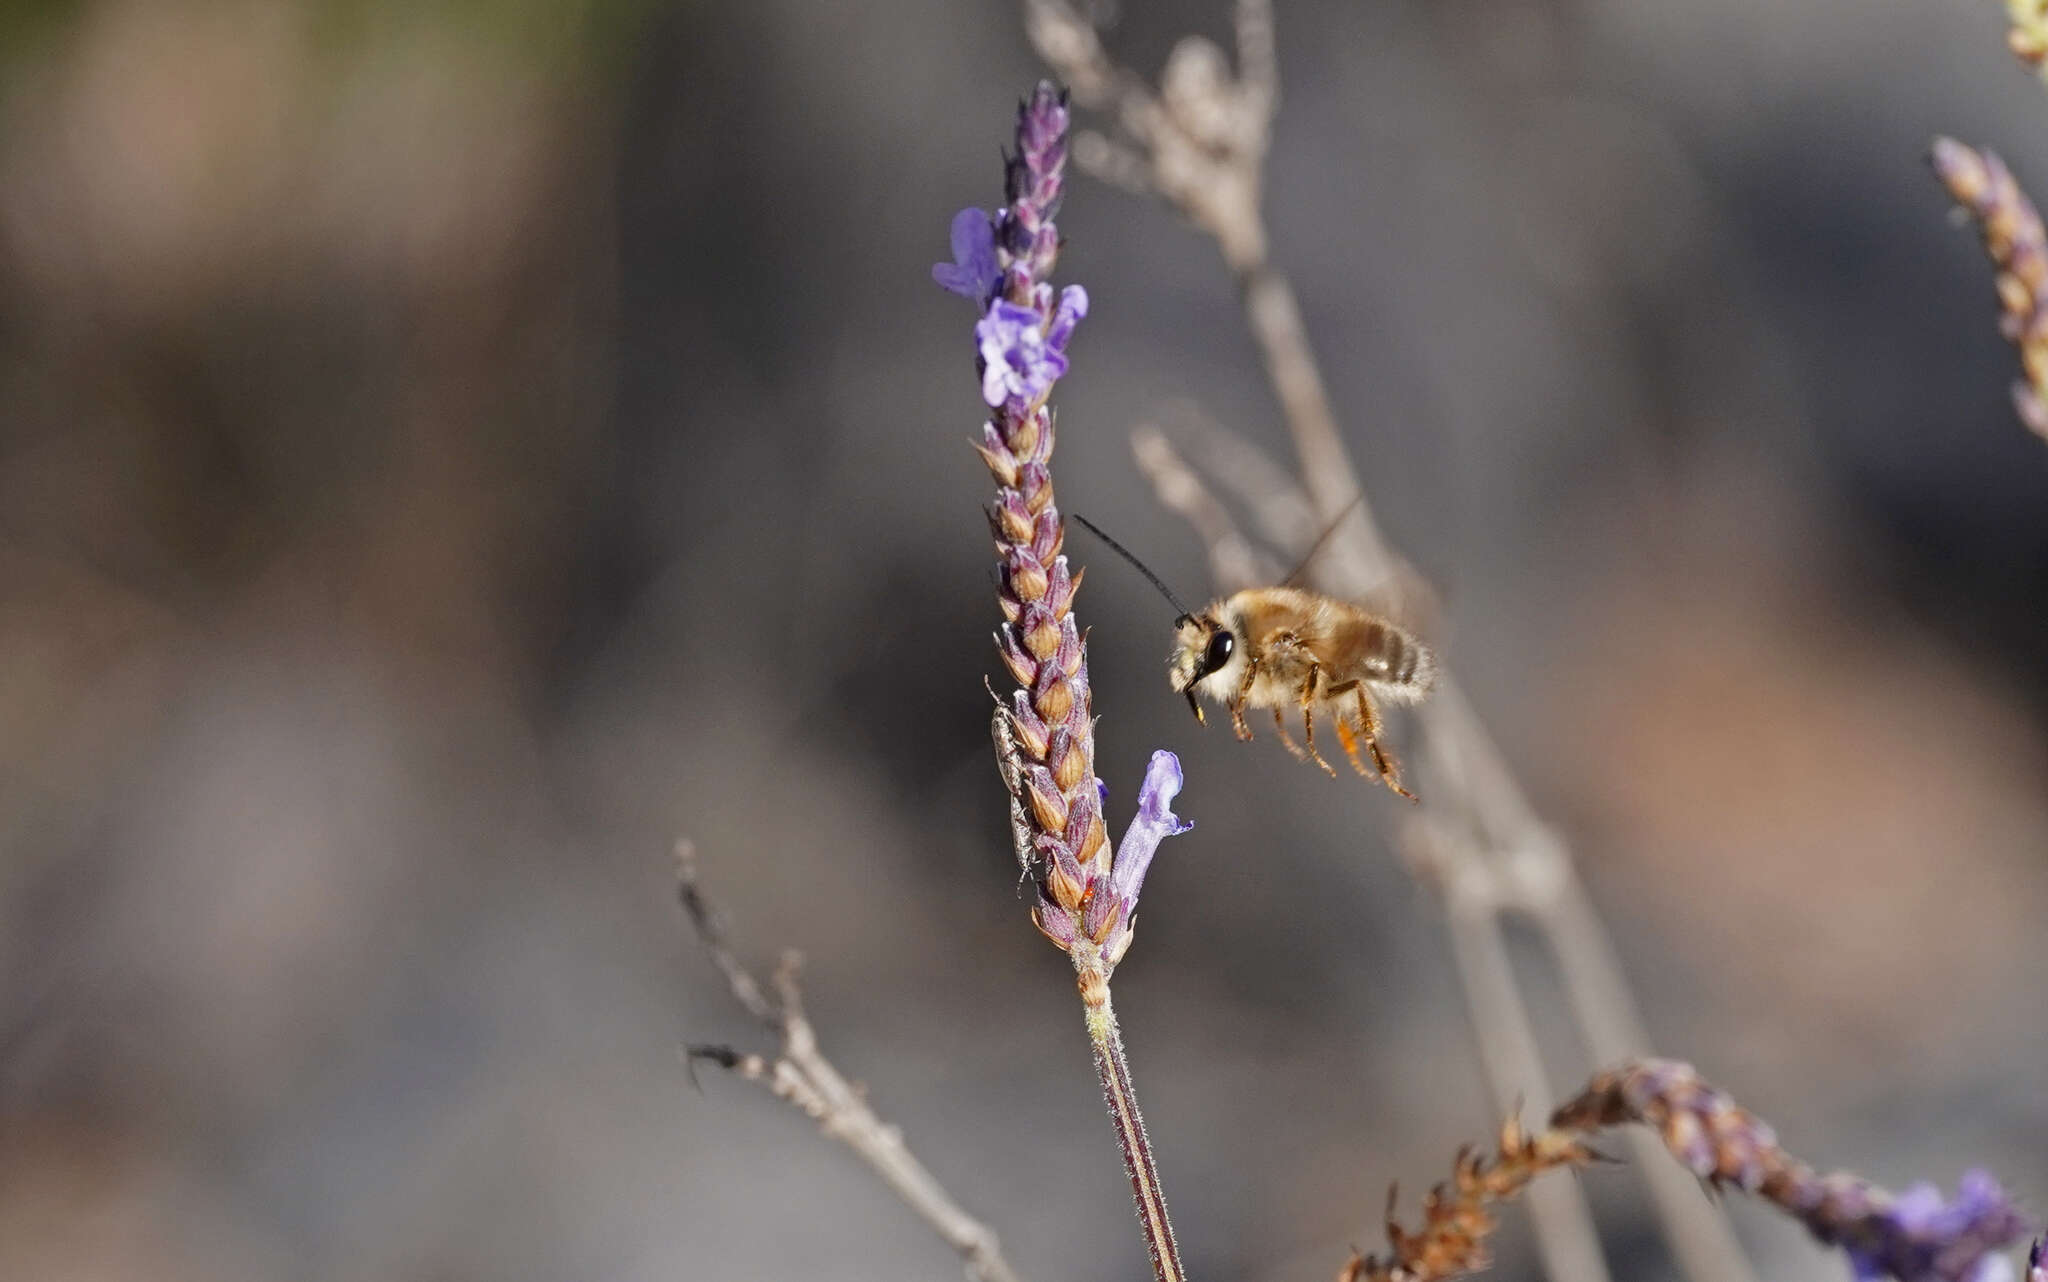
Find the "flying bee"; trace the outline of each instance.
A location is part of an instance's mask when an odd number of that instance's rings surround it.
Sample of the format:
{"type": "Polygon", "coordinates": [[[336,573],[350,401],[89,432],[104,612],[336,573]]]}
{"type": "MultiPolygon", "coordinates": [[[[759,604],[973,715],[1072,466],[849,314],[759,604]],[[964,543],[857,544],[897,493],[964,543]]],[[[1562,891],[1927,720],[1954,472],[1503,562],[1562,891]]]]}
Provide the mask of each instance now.
{"type": "Polygon", "coordinates": [[[1197,695],[1227,706],[1238,739],[1253,737],[1244,715],[1246,708],[1271,708],[1278,737],[1293,755],[1337,774],[1315,747],[1316,714],[1327,715],[1349,760],[1361,776],[1378,779],[1400,796],[1416,799],[1401,783],[1398,760],[1381,743],[1383,729],[1377,701],[1412,705],[1428,695],[1437,677],[1435,654],[1404,628],[1361,606],[1290,585],[1245,589],[1191,612],[1137,557],[1085,519],[1075,518],[1142,573],[1180,611],[1168,670],[1173,690],[1185,696],[1199,723],[1206,720],[1197,695]],[[1302,714],[1304,747],[1288,734],[1283,711],[1297,706],[1302,714]]]}

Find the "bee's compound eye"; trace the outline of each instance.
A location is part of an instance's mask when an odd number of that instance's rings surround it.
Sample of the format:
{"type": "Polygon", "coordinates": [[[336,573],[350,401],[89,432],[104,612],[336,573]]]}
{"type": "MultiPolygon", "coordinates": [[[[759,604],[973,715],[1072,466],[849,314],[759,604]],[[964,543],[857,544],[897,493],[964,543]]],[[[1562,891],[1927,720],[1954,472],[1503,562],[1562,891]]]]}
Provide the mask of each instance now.
{"type": "Polygon", "coordinates": [[[1230,631],[1218,631],[1209,641],[1204,659],[1204,670],[1212,673],[1221,669],[1229,662],[1234,648],[1234,639],[1230,631]]]}

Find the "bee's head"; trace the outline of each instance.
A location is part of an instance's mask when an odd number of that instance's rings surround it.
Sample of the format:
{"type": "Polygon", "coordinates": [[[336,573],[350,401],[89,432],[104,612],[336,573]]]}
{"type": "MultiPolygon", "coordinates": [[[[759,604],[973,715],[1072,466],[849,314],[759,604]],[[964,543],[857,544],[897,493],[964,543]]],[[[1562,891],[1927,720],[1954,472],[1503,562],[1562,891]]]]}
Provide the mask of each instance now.
{"type": "Polygon", "coordinates": [[[1185,696],[1198,721],[1204,721],[1204,715],[1196,699],[1195,687],[1229,665],[1238,651],[1235,635],[1209,612],[1199,615],[1182,615],[1176,621],[1176,647],[1170,661],[1172,688],[1185,696]]]}

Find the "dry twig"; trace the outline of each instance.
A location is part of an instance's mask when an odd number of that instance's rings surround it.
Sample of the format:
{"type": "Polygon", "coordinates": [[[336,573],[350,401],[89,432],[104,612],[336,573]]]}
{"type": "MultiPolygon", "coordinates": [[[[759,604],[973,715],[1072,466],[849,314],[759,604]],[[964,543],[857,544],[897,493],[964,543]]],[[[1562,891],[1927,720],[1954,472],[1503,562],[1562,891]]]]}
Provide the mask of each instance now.
{"type": "MultiPolygon", "coordinates": [[[[1023,0],[1028,30],[1044,59],[1071,84],[1077,101],[1105,116],[1116,136],[1076,152],[1078,161],[1126,187],[1142,185],[1213,237],[1238,285],[1248,322],[1296,448],[1305,526],[1318,529],[1365,493],[1352,466],[1289,279],[1271,259],[1262,210],[1264,162],[1279,93],[1269,0],[1237,0],[1237,77],[1220,49],[1198,37],[1183,41],[1170,56],[1156,93],[1139,75],[1114,63],[1087,20],[1064,0],[1023,0]]],[[[1461,691],[1446,676],[1421,711],[1435,773],[1429,793],[1433,815],[1416,846],[1446,894],[1454,947],[1498,1107],[1544,1094],[1540,1061],[1500,933],[1503,913],[1518,912],[1535,922],[1555,956],[1583,1040],[1595,1063],[1643,1053],[1648,1042],[1613,950],[1559,838],[1541,822],[1461,691]]],[[[1659,1216],[1688,1275],[1698,1282],[1746,1282],[1751,1272],[1724,1220],[1675,1171],[1652,1165],[1646,1175],[1659,1216]]],[[[1535,1204],[1539,1247],[1552,1278],[1602,1282],[1607,1274],[1583,1197],[1573,1188],[1535,1204]]],[[[1313,577],[1349,587],[1397,582],[1401,571],[1364,502],[1355,504],[1313,577]]],[[[1145,468],[1169,507],[1201,513],[1213,565],[1243,567],[1236,534],[1187,483],[1188,470],[1164,466],[1155,444],[1145,468]]],[[[1214,471],[1228,479],[1244,469],[1214,471]]]]}
{"type": "Polygon", "coordinates": [[[772,978],[772,992],[762,986],[732,951],[722,916],[704,894],[699,883],[693,844],[682,840],[676,848],[679,899],[685,913],[741,1005],[778,1039],[774,1053],[743,1052],[725,1045],[692,1045],[685,1048],[688,1063],[712,1063],[760,1086],[816,1121],[824,1134],[847,1145],[963,1258],[968,1277],[976,1282],[1022,1282],[1003,1254],[994,1231],[965,1211],[907,1147],[898,1128],[879,1118],[858,1087],[841,1075],[820,1050],[814,1030],[804,1015],[798,978],[800,954],[786,950],[772,978]]]}
{"type": "Polygon", "coordinates": [[[1436,1282],[1482,1269],[1490,1263],[1488,1239],[1496,1224],[1487,1207],[1514,1199],[1543,1171],[1587,1165],[1598,1157],[1578,1135],[1552,1128],[1532,1135],[1511,1115],[1500,1128],[1494,1153],[1490,1157],[1467,1146],[1456,1155],[1452,1180],[1438,1185],[1424,1198],[1422,1227],[1406,1231],[1394,1218],[1398,1187],[1389,1190],[1386,1223],[1389,1250],[1383,1255],[1353,1255],[1339,1274],[1339,1282],[1436,1282]]]}

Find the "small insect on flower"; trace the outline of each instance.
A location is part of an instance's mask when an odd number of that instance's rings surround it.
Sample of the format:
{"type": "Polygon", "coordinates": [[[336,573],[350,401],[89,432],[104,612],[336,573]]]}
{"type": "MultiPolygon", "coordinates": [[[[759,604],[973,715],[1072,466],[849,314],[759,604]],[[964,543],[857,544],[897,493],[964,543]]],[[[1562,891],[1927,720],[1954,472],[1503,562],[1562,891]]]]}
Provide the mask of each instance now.
{"type": "Polygon", "coordinates": [[[1405,629],[1363,606],[1290,585],[1246,589],[1192,612],[1136,557],[1085,518],[1074,518],[1140,571],[1180,611],[1169,666],[1172,689],[1185,696],[1198,721],[1206,721],[1197,695],[1227,706],[1238,739],[1253,737],[1244,717],[1246,708],[1272,708],[1277,734],[1291,753],[1335,776],[1336,771],[1315,747],[1315,720],[1318,713],[1328,717],[1349,760],[1361,776],[1378,779],[1400,796],[1417,799],[1401,782],[1399,762],[1382,743],[1383,725],[1376,700],[1406,704],[1422,701],[1434,686],[1438,668],[1434,653],[1405,629]],[[1304,744],[1297,745],[1288,732],[1283,712],[1296,706],[1302,715],[1304,744]]]}

